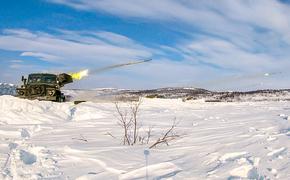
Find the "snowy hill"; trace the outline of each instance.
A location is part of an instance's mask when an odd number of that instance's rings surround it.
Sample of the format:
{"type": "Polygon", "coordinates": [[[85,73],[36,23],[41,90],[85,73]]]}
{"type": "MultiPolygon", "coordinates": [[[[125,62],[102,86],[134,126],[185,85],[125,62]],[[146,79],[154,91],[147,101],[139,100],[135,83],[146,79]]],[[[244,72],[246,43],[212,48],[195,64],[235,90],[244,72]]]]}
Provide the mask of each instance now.
{"type": "Polygon", "coordinates": [[[160,88],[162,89],[145,90],[128,92],[128,94],[132,94],[144,96],[150,98],[160,98],[167,99],[182,98],[185,100],[203,100],[207,102],[234,102],[257,101],[290,101],[290,89],[272,90],[260,90],[244,92],[221,92],[209,91],[204,89],[196,88],[160,88]]]}
{"type": "MultiPolygon", "coordinates": [[[[145,179],[147,169],[149,179],[278,179],[287,180],[290,175],[289,152],[290,146],[289,139],[290,133],[289,102],[218,102],[188,101],[184,102],[180,99],[143,99],[138,117],[141,122],[141,130],[153,126],[152,135],[148,144],[139,144],[135,146],[125,146],[120,142],[124,131],[118,124],[118,115],[114,103],[105,103],[87,102],[76,105],[70,102],[64,103],[43,102],[20,99],[10,96],[0,96],[0,179],[119,179],[126,180],[145,179]],[[174,132],[180,136],[167,144],[161,144],[149,150],[148,165],[146,169],[144,151],[166,132],[172,124],[174,118],[178,123],[174,132]]],[[[120,103],[126,108],[131,108],[125,103],[120,103]]]]}
{"type": "Polygon", "coordinates": [[[196,88],[165,88],[146,90],[123,90],[107,88],[99,88],[101,89],[87,90],[64,90],[63,92],[68,96],[71,101],[75,100],[94,101],[103,101],[125,100],[136,100],[140,96],[149,98],[168,99],[177,99],[181,98],[185,101],[190,100],[201,100],[207,102],[240,102],[263,101],[290,101],[290,89],[272,90],[262,90],[243,92],[221,92],[209,91],[204,89],[196,88]]]}

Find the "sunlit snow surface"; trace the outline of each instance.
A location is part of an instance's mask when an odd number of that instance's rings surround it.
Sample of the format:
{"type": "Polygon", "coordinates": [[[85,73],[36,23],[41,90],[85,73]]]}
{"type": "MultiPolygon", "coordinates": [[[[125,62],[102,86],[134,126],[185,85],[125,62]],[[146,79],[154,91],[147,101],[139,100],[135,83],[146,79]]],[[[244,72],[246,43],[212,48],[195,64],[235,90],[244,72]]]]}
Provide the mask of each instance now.
{"type": "MultiPolygon", "coordinates": [[[[288,117],[290,113],[290,102],[264,102],[208,103],[200,101],[189,101],[183,102],[179,99],[144,99],[140,109],[139,119],[144,127],[153,126],[153,130],[150,145],[154,142],[164,131],[170,127],[174,118],[179,122],[174,132],[181,136],[167,145],[161,145],[151,149],[148,158],[148,179],[256,179],[262,178],[268,179],[290,179],[290,156],[289,152],[290,146],[290,121],[288,117]]],[[[44,102],[24,100],[9,96],[0,96],[0,179],[146,179],[146,172],[144,151],[149,145],[123,146],[120,141],[122,130],[117,123],[117,115],[114,103],[104,103],[88,102],[75,105],[69,102],[65,103],[44,102]],[[108,133],[112,134],[116,138],[110,137],[108,133]]]]}

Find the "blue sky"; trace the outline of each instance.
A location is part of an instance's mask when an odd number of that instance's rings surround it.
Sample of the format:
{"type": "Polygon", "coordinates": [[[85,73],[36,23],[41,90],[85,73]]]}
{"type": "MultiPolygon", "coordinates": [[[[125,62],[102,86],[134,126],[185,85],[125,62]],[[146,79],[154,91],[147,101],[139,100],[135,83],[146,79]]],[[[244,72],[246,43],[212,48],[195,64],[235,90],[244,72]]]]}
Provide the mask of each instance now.
{"type": "Polygon", "coordinates": [[[213,90],[247,90],[273,88],[289,88],[290,46],[290,6],[288,1],[262,0],[238,0],[234,1],[228,0],[217,1],[211,0],[204,1],[170,0],[125,0],[121,1],[107,0],[92,1],[88,0],[9,0],[1,2],[0,11],[0,82],[19,83],[20,75],[32,72],[49,72],[53,73],[66,72],[72,72],[88,68],[93,69],[115,64],[136,60],[152,58],[153,62],[118,69],[95,75],[90,76],[69,86],[71,88],[88,88],[107,87],[141,89],[174,86],[190,86],[206,88],[213,90]],[[264,76],[267,72],[271,76],[264,76]]]}

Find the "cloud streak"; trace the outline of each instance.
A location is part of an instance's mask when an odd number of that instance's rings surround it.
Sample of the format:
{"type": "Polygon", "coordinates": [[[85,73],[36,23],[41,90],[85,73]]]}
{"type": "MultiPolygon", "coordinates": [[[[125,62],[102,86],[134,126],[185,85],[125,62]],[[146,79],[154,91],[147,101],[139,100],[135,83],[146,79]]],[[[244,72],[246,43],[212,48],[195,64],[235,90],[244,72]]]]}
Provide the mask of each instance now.
{"type": "Polygon", "coordinates": [[[122,1],[106,0],[95,1],[85,0],[49,0],[47,1],[69,6],[80,10],[93,11],[103,11],[114,15],[126,17],[149,19],[159,21],[172,21],[176,22],[178,21],[192,25],[206,31],[209,30],[210,33],[215,33],[211,30],[218,30],[217,33],[226,32],[235,33],[237,29],[238,32],[245,31],[251,31],[251,26],[256,26],[276,31],[282,33],[289,32],[290,23],[289,20],[290,10],[289,6],[275,0],[267,1],[259,0],[255,1],[247,0],[238,0],[234,1],[228,0],[216,1],[212,0],[206,1],[197,1],[175,0],[158,1],[150,0],[145,1],[141,0],[126,0],[122,1]]]}
{"type": "MultiPolygon", "coordinates": [[[[64,31],[59,35],[55,35],[38,32],[32,32],[27,30],[17,29],[11,30],[4,30],[0,37],[0,49],[11,51],[20,51],[22,56],[38,57],[40,59],[46,61],[51,61],[60,62],[64,64],[74,65],[82,63],[87,64],[93,62],[104,64],[108,64],[123,61],[130,59],[136,59],[144,57],[147,58],[152,54],[149,49],[139,44],[124,37],[120,35],[115,35],[120,39],[115,39],[116,42],[112,42],[108,40],[102,40],[102,36],[98,36],[100,32],[95,33],[87,32],[80,32],[64,31]]],[[[114,35],[112,32],[110,36],[114,35]]]]}

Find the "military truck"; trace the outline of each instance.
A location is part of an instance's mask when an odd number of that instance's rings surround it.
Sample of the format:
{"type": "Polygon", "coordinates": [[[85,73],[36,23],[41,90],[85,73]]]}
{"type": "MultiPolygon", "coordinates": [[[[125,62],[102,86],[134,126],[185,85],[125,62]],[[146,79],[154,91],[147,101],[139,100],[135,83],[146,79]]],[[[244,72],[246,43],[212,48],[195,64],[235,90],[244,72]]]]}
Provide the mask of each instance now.
{"type": "Polygon", "coordinates": [[[29,74],[27,79],[22,76],[22,80],[23,84],[21,87],[17,88],[17,96],[21,98],[30,99],[35,99],[42,100],[59,102],[63,102],[65,101],[65,97],[63,93],[61,91],[61,86],[62,88],[65,84],[72,83],[73,81],[72,76],[68,74],[64,73],[56,75],[55,74],[43,73],[36,73],[32,74],[29,74]]]}
{"type": "MultiPolygon", "coordinates": [[[[50,101],[61,102],[65,102],[65,97],[60,88],[69,83],[71,83],[75,80],[80,80],[84,77],[88,76],[89,71],[90,70],[86,69],[75,73],[66,74],[66,73],[59,74],[39,73],[29,74],[27,79],[22,76],[23,85],[16,89],[18,97],[28,99],[34,99],[50,101]]],[[[113,65],[98,69],[92,70],[89,74],[95,74],[103,72],[108,70],[117,68],[130,65],[138,64],[151,61],[153,59],[146,59],[148,60],[143,60],[113,65]]],[[[75,104],[79,103],[84,101],[75,101],[75,104]]]]}

